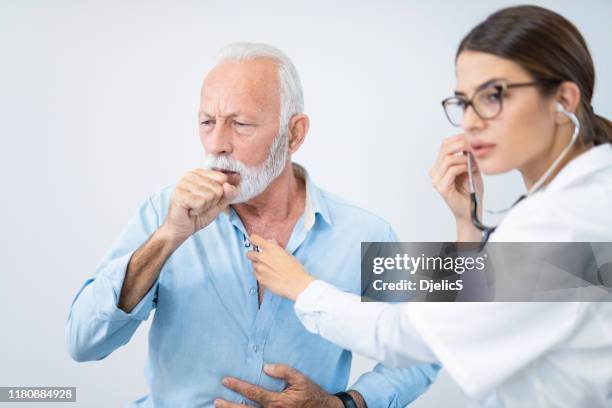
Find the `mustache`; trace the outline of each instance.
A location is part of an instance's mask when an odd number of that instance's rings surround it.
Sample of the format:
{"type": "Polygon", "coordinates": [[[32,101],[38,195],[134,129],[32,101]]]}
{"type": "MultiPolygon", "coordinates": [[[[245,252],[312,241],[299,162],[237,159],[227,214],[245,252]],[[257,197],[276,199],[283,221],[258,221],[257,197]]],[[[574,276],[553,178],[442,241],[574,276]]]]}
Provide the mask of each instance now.
{"type": "Polygon", "coordinates": [[[248,170],[248,166],[235,159],[225,155],[217,155],[211,154],[205,156],[204,166],[210,169],[214,168],[216,169],[235,172],[239,173],[243,173],[248,170]]]}

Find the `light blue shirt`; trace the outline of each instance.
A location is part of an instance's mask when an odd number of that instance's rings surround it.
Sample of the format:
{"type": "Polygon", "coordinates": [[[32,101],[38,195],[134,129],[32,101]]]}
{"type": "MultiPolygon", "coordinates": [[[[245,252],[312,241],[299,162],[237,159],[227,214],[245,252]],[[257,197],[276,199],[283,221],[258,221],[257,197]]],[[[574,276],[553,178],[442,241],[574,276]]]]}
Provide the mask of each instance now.
{"type": "MultiPolygon", "coordinates": [[[[221,385],[223,376],[233,376],[273,391],[282,391],[287,384],[264,374],[264,363],[281,363],[293,366],[331,394],[346,390],[351,366],[351,353],[305,330],[296,316],[292,302],[266,291],[260,307],[258,300],[257,283],[246,255],[250,248],[245,247],[246,229],[233,208],[219,215],[215,221],[189,238],[169,257],[153,287],[129,314],[116,307],[128,263],[133,253],[165,220],[174,184],[151,196],[145,201],[100,263],[94,276],[86,280],[73,300],[66,328],[67,348],[75,361],[101,360],[129,341],[139,324],[155,311],[149,335],[149,351],[144,373],[151,393],[133,402],[131,407],[212,407],[216,397],[242,403],[245,398],[221,385]]],[[[296,257],[312,275],[349,292],[360,294],[360,242],[365,241],[396,241],[396,235],[384,220],[362,209],[347,203],[316,187],[302,168],[295,165],[306,181],[306,209],[295,226],[286,249],[296,257]]],[[[351,388],[361,393],[370,408],[402,407],[422,394],[435,379],[439,367],[435,365],[419,365],[406,369],[390,369],[378,364],[373,371],[363,374],[351,388]]]]}

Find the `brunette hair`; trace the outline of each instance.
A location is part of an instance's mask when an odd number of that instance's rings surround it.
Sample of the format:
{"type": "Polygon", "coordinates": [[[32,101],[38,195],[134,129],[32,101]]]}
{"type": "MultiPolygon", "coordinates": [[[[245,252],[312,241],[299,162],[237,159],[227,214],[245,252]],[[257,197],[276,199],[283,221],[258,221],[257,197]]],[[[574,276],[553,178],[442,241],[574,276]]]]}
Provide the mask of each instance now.
{"type": "Polygon", "coordinates": [[[575,26],[564,17],[550,10],[536,6],[525,5],[502,9],[492,14],[474,28],[464,37],[459,46],[456,57],[463,51],[478,51],[498,56],[517,63],[538,81],[542,81],[541,91],[546,95],[551,95],[561,82],[568,81],[575,83],[580,90],[581,98],[576,114],[581,123],[582,129],[580,137],[584,143],[597,145],[605,143],[612,143],[612,122],[594,112],[591,103],[595,81],[595,72],[593,62],[585,40],[575,26]]]}

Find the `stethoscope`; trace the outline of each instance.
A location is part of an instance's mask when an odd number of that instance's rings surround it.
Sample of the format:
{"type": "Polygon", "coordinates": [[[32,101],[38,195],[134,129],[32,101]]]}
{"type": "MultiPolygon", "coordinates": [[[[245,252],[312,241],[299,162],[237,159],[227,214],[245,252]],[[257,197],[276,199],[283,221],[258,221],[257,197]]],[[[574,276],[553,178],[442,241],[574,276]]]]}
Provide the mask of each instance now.
{"type": "Polygon", "coordinates": [[[258,252],[262,252],[262,251],[257,245],[253,244],[248,236],[244,233],[243,232],[244,247],[247,248],[252,248],[252,250],[258,252]]]}
{"type": "MultiPolygon", "coordinates": [[[[574,113],[567,111],[561,103],[557,103],[556,107],[557,111],[567,116],[575,126],[571,140],[547,170],[529,190],[518,198],[512,205],[504,209],[495,211],[484,209],[484,211],[490,214],[502,214],[510,210],[520,202],[541,189],[544,183],[569,152],[576,141],[580,132],[580,122],[574,113]]],[[[479,199],[476,193],[472,172],[472,156],[469,152],[467,161],[469,184],[471,206],[470,210],[471,214],[471,220],[474,226],[483,233],[479,248],[480,252],[489,240],[492,233],[496,230],[496,226],[491,227],[484,224],[478,219],[478,211],[479,199]]]]}

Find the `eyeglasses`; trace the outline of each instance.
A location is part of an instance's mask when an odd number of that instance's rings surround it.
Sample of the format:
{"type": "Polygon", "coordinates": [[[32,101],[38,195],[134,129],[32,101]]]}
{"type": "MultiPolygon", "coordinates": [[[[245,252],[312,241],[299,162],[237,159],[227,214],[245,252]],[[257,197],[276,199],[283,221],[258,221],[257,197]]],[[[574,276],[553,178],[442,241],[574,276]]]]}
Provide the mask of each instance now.
{"type": "Polygon", "coordinates": [[[508,83],[497,80],[489,81],[478,87],[471,99],[467,100],[459,96],[455,96],[444,99],[442,103],[445,113],[450,123],[455,126],[462,126],[464,115],[470,105],[479,118],[486,120],[495,118],[501,114],[503,107],[503,99],[505,94],[508,89],[533,86],[555,85],[561,83],[561,80],[551,79],[543,79],[530,82],[520,83],[508,83]]]}

